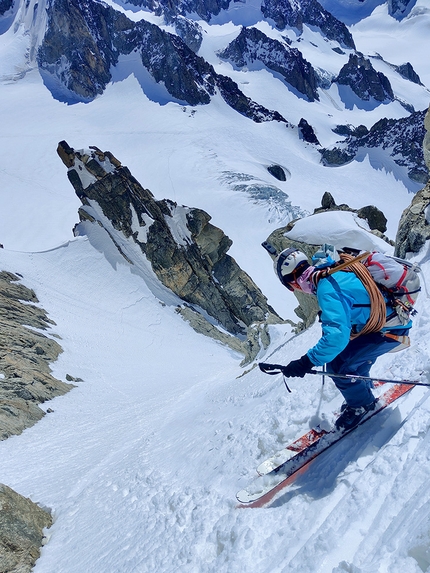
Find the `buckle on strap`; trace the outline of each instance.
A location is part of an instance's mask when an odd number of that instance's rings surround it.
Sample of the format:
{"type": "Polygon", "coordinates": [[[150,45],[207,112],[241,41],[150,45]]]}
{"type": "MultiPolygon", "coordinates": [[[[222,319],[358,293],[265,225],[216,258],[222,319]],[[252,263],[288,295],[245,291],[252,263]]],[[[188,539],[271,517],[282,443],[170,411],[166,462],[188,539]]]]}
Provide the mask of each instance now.
{"type": "Polygon", "coordinates": [[[402,345],[403,348],[411,346],[410,345],[410,337],[407,335],[397,335],[387,332],[382,334],[384,335],[383,336],[394,340],[398,342],[402,345]]]}

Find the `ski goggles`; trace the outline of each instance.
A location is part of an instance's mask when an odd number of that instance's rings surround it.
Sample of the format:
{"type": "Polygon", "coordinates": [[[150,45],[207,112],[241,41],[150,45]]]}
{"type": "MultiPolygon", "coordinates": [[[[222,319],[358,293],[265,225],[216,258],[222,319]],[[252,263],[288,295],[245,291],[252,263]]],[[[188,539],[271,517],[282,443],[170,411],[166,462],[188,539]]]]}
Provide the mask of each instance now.
{"type": "Polygon", "coordinates": [[[285,287],[292,292],[295,290],[301,290],[301,288],[296,278],[292,278],[290,281],[284,280],[282,281],[285,287]]]}

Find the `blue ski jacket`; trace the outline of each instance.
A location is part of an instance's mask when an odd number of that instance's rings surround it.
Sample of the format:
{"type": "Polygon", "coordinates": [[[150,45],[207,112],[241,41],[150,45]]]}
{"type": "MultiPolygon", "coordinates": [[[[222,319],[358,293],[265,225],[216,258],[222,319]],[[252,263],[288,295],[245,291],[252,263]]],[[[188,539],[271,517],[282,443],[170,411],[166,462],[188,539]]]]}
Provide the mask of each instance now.
{"type": "MultiPolygon", "coordinates": [[[[370,298],[364,286],[360,280],[354,273],[340,271],[328,277],[320,280],[318,284],[316,294],[321,311],[322,335],[316,345],[307,352],[308,357],[314,365],[319,366],[331,362],[349,343],[351,331],[359,332],[364,326],[370,315],[370,298]]],[[[408,325],[398,327],[404,330],[412,325],[411,320],[408,325]]],[[[387,307],[387,315],[392,312],[392,307],[387,307]]],[[[390,327],[390,332],[396,329],[390,327]]]]}

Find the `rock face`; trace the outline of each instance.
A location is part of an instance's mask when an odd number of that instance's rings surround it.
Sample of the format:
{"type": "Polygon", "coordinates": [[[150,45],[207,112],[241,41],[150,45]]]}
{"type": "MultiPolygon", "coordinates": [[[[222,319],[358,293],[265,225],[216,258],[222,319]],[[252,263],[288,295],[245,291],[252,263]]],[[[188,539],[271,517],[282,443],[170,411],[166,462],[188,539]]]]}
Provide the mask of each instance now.
{"type": "Polygon", "coordinates": [[[13,0],[0,0],[0,16],[6,13],[13,5],[13,0]]]}
{"type": "Polygon", "coordinates": [[[430,238],[430,226],[426,216],[430,202],[430,184],[427,184],[424,188],[415,194],[409,207],[404,210],[401,217],[396,237],[396,244],[395,255],[404,258],[409,253],[417,253],[430,238]]]}
{"type": "MultiPolygon", "coordinates": [[[[300,305],[293,310],[300,320],[300,322],[294,325],[296,332],[300,332],[310,326],[314,323],[319,311],[319,306],[315,296],[297,290],[293,292],[297,300],[300,305]]],[[[293,228],[294,222],[292,222],[285,227],[279,228],[272,232],[266,241],[275,248],[278,254],[283,250],[289,248],[297,248],[307,255],[309,261],[318,249],[318,246],[296,241],[286,237],[284,234],[293,228]]],[[[270,255],[273,260],[275,255],[270,255]]]]}
{"type": "Polygon", "coordinates": [[[305,60],[299,50],[290,47],[286,44],[270,38],[256,28],[242,28],[238,37],[229,44],[226,49],[219,53],[220,57],[230,62],[239,68],[250,67],[259,62],[272,71],[282,76],[288,84],[307,97],[310,102],[320,99],[317,92],[317,79],[311,64],[305,60]]]}
{"type": "Polygon", "coordinates": [[[128,56],[134,52],[139,53],[142,64],[158,84],[163,85],[173,100],[191,105],[208,104],[217,89],[228,104],[241,114],[257,122],[277,120],[288,123],[279,113],[268,110],[245,96],[230,78],[217,74],[212,66],[194,53],[201,43],[197,25],[177,18],[176,25],[181,37],[166,32],[157,26],[145,20],[134,22],[128,19],[125,15],[102,3],[79,0],[53,0],[48,11],[47,30],[38,53],[38,63],[46,84],[60,99],[61,92],[66,100],[90,101],[103,92],[111,78],[111,68],[118,64],[120,56],[128,56]]]}
{"type": "Polygon", "coordinates": [[[5,485],[0,484],[0,571],[7,573],[30,573],[36,561],[40,555],[40,548],[43,542],[44,536],[43,530],[50,527],[52,523],[51,515],[35,504],[29,499],[21,496],[5,485]]]}
{"type": "Polygon", "coordinates": [[[344,164],[354,159],[359,150],[377,148],[384,150],[394,163],[405,168],[408,176],[413,181],[426,184],[428,177],[428,172],[424,162],[423,148],[422,144],[425,134],[424,121],[425,111],[413,112],[409,117],[398,119],[382,119],[372,126],[369,131],[363,126],[354,129],[347,126],[337,126],[336,133],[347,135],[346,139],[339,145],[333,148],[320,150],[322,158],[322,163],[328,166],[335,166],[344,164]]]}
{"type": "Polygon", "coordinates": [[[286,174],[284,170],[281,166],[275,164],[267,167],[268,172],[279,181],[283,182],[287,180],[286,174]]]}
{"type": "Polygon", "coordinates": [[[423,142],[423,155],[426,166],[430,172],[430,107],[425,116],[424,122],[425,134],[423,142]]]}
{"type": "Polygon", "coordinates": [[[28,325],[38,329],[46,330],[51,323],[44,310],[36,306],[37,300],[35,293],[20,283],[20,277],[3,270],[0,274],[0,316],[2,327],[0,331],[0,440],[21,432],[41,419],[44,413],[37,405],[56,396],[65,394],[71,386],[54,378],[50,372],[49,364],[55,361],[61,351],[59,344],[53,340],[24,326],[28,325]],[[22,301],[30,303],[25,305],[22,301]]]}
{"type": "MultiPolygon", "coordinates": [[[[34,292],[26,287],[19,281],[23,278],[6,271],[0,271],[0,441],[20,432],[34,424],[43,417],[44,413],[37,405],[56,396],[65,394],[72,386],[55,379],[51,374],[49,364],[55,361],[61,351],[60,344],[27,326],[46,331],[53,322],[47,316],[46,312],[37,305],[38,300],[34,292]]],[[[0,484],[0,571],[11,573],[30,573],[39,555],[44,536],[43,529],[51,526],[52,520],[50,514],[43,510],[29,499],[23,497],[5,485],[0,484]]]]}
{"type": "MultiPolygon", "coordinates": [[[[195,313],[201,315],[192,322],[201,324],[206,321],[206,329],[217,329],[205,318],[205,313],[234,337],[249,337],[244,347],[248,349],[255,336],[255,330],[264,330],[267,323],[281,321],[273,309],[267,304],[267,300],[248,275],[242,271],[233,258],[226,254],[232,242],[220,229],[210,224],[210,216],[202,210],[181,206],[169,200],[157,201],[149,190],[143,188],[125,167],[108,152],[102,152],[94,147],[87,151],[75,151],[65,142],[60,142],[58,150],[60,156],[68,168],[68,176],[84,206],[79,211],[81,221],[102,224],[122,255],[133,265],[144,265],[145,258],[150,262],[151,268],[159,280],[195,313]],[[130,251],[129,244],[139,248],[130,251]]],[[[237,349],[237,338],[233,343],[237,349]]]]}
{"type": "MultiPolygon", "coordinates": [[[[430,203],[430,181],[426,186],[415,194],[409,207],[404,210],[400,220],[396,238],[396,248],[395,253],[397,256],[404,257],[409,253],[414,253],[418,252],[430,238],[430,228],[428,210],[430,203]]],[[[425,116],[424,127],[426,132],[423,141],[423,153],[427,169],[430,169],[430,107],[425,116]]]]}
{"type": "Polygon", "coordinates": [[[368,101],[372,98],[378,102],[393,101],[394,97],[390,82],[386,76],[380,72],[376,71],[369,60],[359,53],[349,55],[349,61],[343,66],[335,80],[339,85],[344,85],[349,86],[358,97],[364,101],[368,101]]]}
{"type": "Polygon", "coordinates": [[[136,6],[145,7],[159,16],[163,15],[168,23],[175,20],[176,16],[180,15],[185,16],[191,14],[197,14],[199,18],[207,22],[210,20],[213,15],[218,15],[220,11],[229,8],[230,0],[176,0],[173,2],[170,0],[131,0],[130,3],[136,6]]]}
{"type": "Polygon", "coordinates": [[[303,29],[303,24],[319,28],[324,36],[331,40],[337,40],[343,47],[354,49],[355,47],[354,42],[350,33],[346,26],[325,10],[317,0],[263,0],[261,10],[265,17],[274,20],[278,29],[283,30],[287,27],[297,28],[301,33],[303,29]]]}
{"type": "Polygon", "coordinates": [[[181,38],[190,50],[191,49],[194,53],[197,53],[202,43],[203,37],[203,32],[201,26],[195,22],[192,21],[182,16],[178,16],[174,21],[175,29],[176,32],[181,38]]]}
{"type": "Polygon", "coordinates": [[[413,68],[411,64],[408,62],[399,66],[395,66],[396,71],[403,77],[408,80],[419,85],[423,85],[421,82],[420,78],[413,68]]]}
{"type": "Polygon", "coordinates": [[[298,125],[301,135],[304,141],[316,145],[320,145],[319,141],[315,134],[313,127],[308,123],[306,119],[301,118],[298,125]]]}

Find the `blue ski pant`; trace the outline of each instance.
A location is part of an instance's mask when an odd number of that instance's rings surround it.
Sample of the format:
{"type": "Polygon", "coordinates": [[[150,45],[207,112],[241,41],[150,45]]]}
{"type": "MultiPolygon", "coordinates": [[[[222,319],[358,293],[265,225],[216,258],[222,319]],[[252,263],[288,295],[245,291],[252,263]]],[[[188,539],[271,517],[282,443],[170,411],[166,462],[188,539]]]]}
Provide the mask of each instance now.
{"type": "MultiPolygon", "coordinates": [[[[327,364],[327,371],[332,373],[362,376],[369,376],[370,370],[378,357],[396,348],[400,343],[393,339],[385,337],[381,332],[360,336],[350,341],[347,346],[337,357],[327,364]]],[[[372,392],[373,385],[371,381],[359,379],[355,380],[331,377],[337,387],[344,397],[347,404],[354,408],[368,405],[374,401],[374,396],[372,392]]],[[[395,334],[407,334],[408,330],[402,330],[395,334]]]]}

